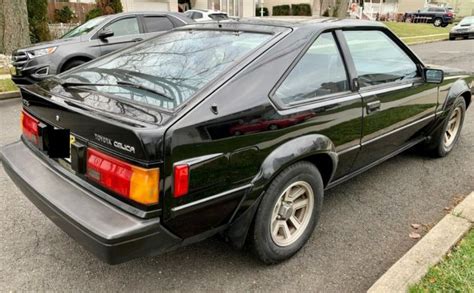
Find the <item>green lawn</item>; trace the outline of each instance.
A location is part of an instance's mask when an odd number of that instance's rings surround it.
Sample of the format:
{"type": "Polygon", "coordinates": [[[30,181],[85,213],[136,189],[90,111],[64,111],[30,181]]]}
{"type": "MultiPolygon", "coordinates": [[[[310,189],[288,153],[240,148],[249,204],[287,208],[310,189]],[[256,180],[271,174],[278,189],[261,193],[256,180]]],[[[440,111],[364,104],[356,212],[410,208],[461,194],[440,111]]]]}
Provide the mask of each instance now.
{"type": "Polygon", "coordinates": [[[471,230],[455,249],[439,264],[431,268],[425,277],[417,284],[411,287],[410,287],[409,293],[434,292],[463,292],[470,293],[474,292],[474,230],[471,230]]]}
{"type": "Polygon", "coordinates": [[[2,92],[17,91],[18,89],[15,85],[11,79],[0,79],[0,93],[2,92]]]}
{"type": "Polygon", "coordinates": [[[413,23],[395,22],[384,22],[390,29],[402,39],[405,43],[410,44],[427,41],[446,40],[449,36],[449,32],[453,25],[444,28],[442,27],[436,27],[432,24],[413,23]]]}

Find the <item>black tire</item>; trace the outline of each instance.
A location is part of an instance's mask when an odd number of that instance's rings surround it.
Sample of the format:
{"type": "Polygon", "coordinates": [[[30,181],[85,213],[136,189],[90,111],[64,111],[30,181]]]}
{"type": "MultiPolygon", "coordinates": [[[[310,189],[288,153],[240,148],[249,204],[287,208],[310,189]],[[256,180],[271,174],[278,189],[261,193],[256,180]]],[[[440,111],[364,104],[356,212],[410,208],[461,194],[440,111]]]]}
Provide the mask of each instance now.
{"type": "Polygon", "coordinates": [[[442,22],[441,27],[446,27],[450,24],[446,23],[443,23],[442,22]]]}
{"type": "Polygon", "coordinates": [[[290,166],[284,170],[272,181],[267,189],[258,209],[256,215],[251,232],[251,238],[254,250],[259,259],[266,264],[274,264],[285,260],[289,258],[299,251],[309,239],[317,224],[321,211],[324,196],[323,183],[320,173],[314,165],[305,161],[301,161],[290,166]],[[303,181],[310,186],[312,190],[314,198],[312,210],[307,210],[308,221],[307,224],[299,236],[295,238],[294,242],[286,246],[280,246],[276,244],[272,237],[271,233],[272,216],[277,203],[285,190],[293,184],[303,181]]]}
{"type": "Polygon", "coordinates": [[[68,70],[83,64],[87,62],[83,60],[79,60],[78,59],[69,61],[61,68],[61,72],[64,72],[68,70]]]}
{"type": "Polygon", "coordinates": [[[442,25],[442,23],[443,23],[441,18],[435,18],[433,21],[433,25],[436,27],[438,27],[442,25]]]}
{"type": "Polygon", "coordinates": [[[441,127],[435,132],[428,143],[424,145],[423,149],[428,152],[431,156],[436,157],[444,157],[448,155],[453,149],[459,139],[464,121],[466,109],[466,103],[462,95],[455,100],[453,105],[441,127]],[[455,134],[454,140],[448,145],[446,145],[445,140],[445,134],[447,131],[449,124],[451,118],[456,109],[459,109],[460,117],[460,124],[455,134]]]}
{"type": "Polygon", "coordinates": [[[451,41],[456,39],[456,37],[450,35],[449,37],[449,41],[450,39],[451,41]]]}

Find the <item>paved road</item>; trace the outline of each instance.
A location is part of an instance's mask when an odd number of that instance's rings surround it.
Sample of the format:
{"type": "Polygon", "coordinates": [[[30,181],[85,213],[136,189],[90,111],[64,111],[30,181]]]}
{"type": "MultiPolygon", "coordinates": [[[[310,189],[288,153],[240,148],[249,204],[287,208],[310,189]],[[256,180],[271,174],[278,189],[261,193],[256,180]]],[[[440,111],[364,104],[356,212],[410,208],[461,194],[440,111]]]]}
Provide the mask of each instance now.
{"type": "MultiPolygon", "coordinates": [[[[328,192],[320,224],[307,246],[295,257],[287,262],[276,266],[264,266],[254,260],[248,252],[234,251],[226,244],[215,238],[162,256],[136,260],[117,266],[109,266],[99,261],[71,239],[44,216],[24,197],[0,168],[0,252],[0,287],[2,291],[17,290],[107,290],[116,291],[120,290],[239,291],[294,291],[363,292],[417,241],[408,237],[411,222],[432,226],[445,215],[444,208],[451,205],[457,198],[474,190],[474,109],[468,112],[460,143],[448,158],[434,160],[409,151],[379,166],[328,192]]],[[[0,146],[16,140],[19,134],[18,123],[19,101],[0,102],[0,146]]],[[[466,66],[461,57],[466,47],[471,47],[469,54],[474,55],[473,41],[440,43],[414,47],[420,56],[432,56],[434,50],[453,50],[452,57],[440,63],[449,65],[461,59],[456,65],[466,66]]]]}

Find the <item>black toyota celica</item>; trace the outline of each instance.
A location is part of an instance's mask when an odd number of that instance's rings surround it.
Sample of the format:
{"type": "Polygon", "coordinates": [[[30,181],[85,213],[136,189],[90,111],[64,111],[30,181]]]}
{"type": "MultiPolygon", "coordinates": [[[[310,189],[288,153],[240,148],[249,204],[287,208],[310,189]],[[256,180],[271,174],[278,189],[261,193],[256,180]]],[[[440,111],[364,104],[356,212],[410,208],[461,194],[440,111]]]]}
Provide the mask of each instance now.
{"type": "Polygon", "coordinates": [[[9,175],[33,203],[68,234],[108,263],[120,263],[135,257],[154,255],[222,233],[236,248],[251,243],[257,257],[266,263],[276,263],[291,257],[305,244],[315,228],[322,208],[324,191],[416,145],[425,153],[442,158],[451,152],[460,136],[466,110],[472,100],[473,73],[427,66],[389,30],[380,23],[352,20],[313,19],[300,22],[263,22],[254,20],[198,24],[179,28],[137,45],[105,56],[37,84],[22,87],[22,139],[1,149],[3,165],[9,175]]]}

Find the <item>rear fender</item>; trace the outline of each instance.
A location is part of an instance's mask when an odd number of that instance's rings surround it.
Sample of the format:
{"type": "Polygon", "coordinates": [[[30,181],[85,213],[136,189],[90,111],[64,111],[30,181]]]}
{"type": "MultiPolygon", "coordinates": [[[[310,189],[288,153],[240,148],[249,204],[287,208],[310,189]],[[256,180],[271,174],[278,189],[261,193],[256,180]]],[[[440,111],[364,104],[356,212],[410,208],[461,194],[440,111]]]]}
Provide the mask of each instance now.
{"type": "Polygon", "coordinates": [[[326,154],[331,158],[333,166],[329,180],[332,178],[336,170],[338,159],[334,144],[328,137],[317,134],[312,134],[293,139],[281,145],[269,154],[263,162],[258,173],[252,181],[253,186],[242,202],[239,209],[226,232],[226,235],[234,247],[241,248],[245,243],[248,232],[266,188],[277,175],[288,166],[292,164],[318,154],[326,154]]]}

